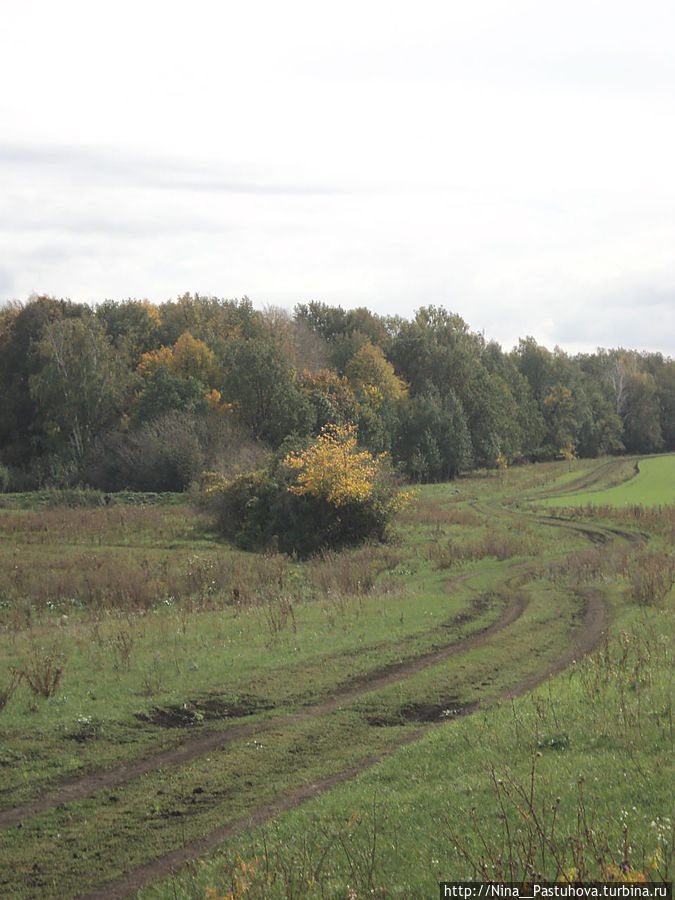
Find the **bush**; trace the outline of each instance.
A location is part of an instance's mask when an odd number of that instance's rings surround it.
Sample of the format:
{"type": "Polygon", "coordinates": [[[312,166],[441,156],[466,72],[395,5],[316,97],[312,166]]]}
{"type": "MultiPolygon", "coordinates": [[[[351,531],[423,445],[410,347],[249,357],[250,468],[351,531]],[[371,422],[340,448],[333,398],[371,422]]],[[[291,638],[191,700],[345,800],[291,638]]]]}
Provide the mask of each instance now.
{"type": "Polygon", "coordinates": [[[182,492],[196,481],[203,470],[217,465],[227,470],[254,464],[262,458],[262,449],[240,428],[221,417],[174,411],[141,426],[129,434],[115,433],[102,440],[89,457],[83,470],[83,478],[89,484],[106,491],[130,490],[160,492],[165,491],[182,492]]]}
{"type": "Polygon", "coordinates": [[[305,557],[323,549],[354,545],[369,539],[383,540],[390,518],[406,497],[396,490],[385,459],[357,449],[355,426],[327,426],[316,441],[306,450],[292,453],[264,469],[237,477],[233,481],[210,485],[205,492],[218,517],[219,526],[223,534],[244,549],[261,549],[273,547],[281,551],[305,557]]]}

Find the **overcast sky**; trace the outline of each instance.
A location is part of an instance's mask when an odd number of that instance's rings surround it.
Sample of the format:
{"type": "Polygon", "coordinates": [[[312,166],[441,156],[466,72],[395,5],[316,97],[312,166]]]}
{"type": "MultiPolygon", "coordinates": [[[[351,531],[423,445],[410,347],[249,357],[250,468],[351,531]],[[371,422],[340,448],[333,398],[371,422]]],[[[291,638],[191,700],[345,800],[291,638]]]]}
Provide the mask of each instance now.
{"type": "Polygon", "coordinates": [[[672,0],[451,0],[441,2],[193,0],[189,3],[146,0],[0,0],[0,302],[41,293],[87,302],[130,297],[160,302],[189,291],[286,307],[312,300],[410,317],[421,305],[444,305],[508,350],[524,335],[571,352],[618,346],[675,354],[675,5],[672,0]]]}

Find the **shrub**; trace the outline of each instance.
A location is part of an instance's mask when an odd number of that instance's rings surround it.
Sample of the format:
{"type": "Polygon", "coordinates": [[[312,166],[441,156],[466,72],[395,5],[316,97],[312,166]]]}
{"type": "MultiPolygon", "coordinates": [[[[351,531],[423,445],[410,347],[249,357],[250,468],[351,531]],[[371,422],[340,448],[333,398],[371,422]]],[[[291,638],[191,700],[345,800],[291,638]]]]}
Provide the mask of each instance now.
{"type": "Polygon", "coordinates": [[[323,549],[359,544],[368,539],[384,539],[389,519],[407,498],[396,490],[386,459],[358,449],[355,426],[327,426],[312,445],[303,451],[290,453],[283,459],[261,470],[241,476],[230,482],[212,485],[206,491],[217,512],[220,528],[224,535],[246,549],[258,549],[275,546],[281,551],[305,557],[323,549]]]}
{"type": "Polygon", "coordinates": [[[152,421],[145,423],[129,434],[114,433],[96,447],[87,461],[83,474],[87,483],[106,491],[117,491],[127,489],[139,491],[182,491],[188,488],[205,468],[217,465],[232,469],[258,461],[263,452],[240,427],[217,415],[210,416],[178,411],[172,411],[152,421]]]}
{"type": "Polygon", "coordinates": [[[25,660],[22,668],[18,670],[20,675],[26,682],[34,695],[48,698],[53,696],[58,688],[65,664],[65,658],[58,653],[45,651],[41,648],[34,647],[30,656],[25,660]]]}

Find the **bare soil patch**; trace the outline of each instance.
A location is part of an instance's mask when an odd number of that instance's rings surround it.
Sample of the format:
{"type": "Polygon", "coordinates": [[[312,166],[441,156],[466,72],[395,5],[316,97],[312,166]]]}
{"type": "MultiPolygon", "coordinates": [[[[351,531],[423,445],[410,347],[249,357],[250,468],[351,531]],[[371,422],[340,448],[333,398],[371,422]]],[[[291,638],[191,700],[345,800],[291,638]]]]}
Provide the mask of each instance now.
{"type": "Polygon", "coordinates": [[[172,705],[156,707],[146,713],[136,714],[136,718],[140,721],[164,728],[186,728],[204,721],[215,721],[231,718],[242,718],[258,712],[274,708],[274,704],[269,701],[251,696],[242,696],[235,702],[214,695],[206,698],[192,699],[181,705],[172,705]]]}
{"type": "Polygon", "coordinates": [[[368,724],[377,727],[388,727],[409,722],[429,723],[447,721],[462,715],[467,715],[474,711],[478,706],[477,702],[468,703],[460,701],[457,697],[450,697],[439,703],[413,703],[402,706],[398,711],[386,716],[375,716],[368,719],[368,724]]]}

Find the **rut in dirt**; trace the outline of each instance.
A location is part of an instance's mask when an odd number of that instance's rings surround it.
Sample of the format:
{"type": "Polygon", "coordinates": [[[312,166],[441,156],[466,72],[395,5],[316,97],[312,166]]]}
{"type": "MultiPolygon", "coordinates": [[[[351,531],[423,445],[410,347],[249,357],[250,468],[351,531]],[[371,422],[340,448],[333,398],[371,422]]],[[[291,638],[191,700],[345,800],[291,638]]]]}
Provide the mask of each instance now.
{"type": "Polygon", "coordinates": [[[0,812],[0,828],[10,827],[62,804],[88,798],[103,789],[127,783],[163,766],[183,764],[198,756],[223,748],[232,742],[263,733],[271,728],[291,722],[307,720],[331,711],[341,704],[395,683],[462,652],[477,647],[499,631],[510,626],[522,615],[527,603],[524,595],[516,594],[498,620],[475,634],[414,658],[390,665],[353,680],[337,691],[328,699],[280,717],[272,717],[262,722],[234,724],[222,730],[186,742],[179,746],[127,764],[64,782],[57,787],[32,801],[0,812]]]}
{"type": "MultiPolygon", "coordinates": [[[[499,620],[481,631],[461,641],[448,644],[429,653],[388,666],[352,681],[337,691],[327,700],[282,717],[274,717],[263,722],[234,724],[220,731],[191,740],[173,748],[121,766],[62,781],[58,786],[23,804],[0,811],[0,828],[10,827],[59,805],[90,797],[101,790],[127,783],[163,766],[183,764],[198,756],[224,747],[229,743],[258,734],[285,722],[309,718],[332,710],[341,703],[394,683],[459,653],[477,646],[496,632],[511,625],[523,612],[526,600],[522,595],[516,595],[499,620]]],[[[618,537],[634,542],[643,541],[647,535],[600,526],[589,527],[544,515],[534,515],[542,524],[569,529],[581,534],[593,543],[602,542],[618,537]]],[[[500,516],[499,510],[477,506],[481,511],[500,516]]],[[[467,576],[459,576],[454,582],[465,580],[467,576]]],[[[452,624],[464,624],[468,617],[452,624]]]]}
{"type": "MultiPolygon", "coordinates": [[[[343,702],[390,684],[487,640],[489,636],[515,622],[522,613],[528,601],[514,590],[511,601],[501,619],[482,631],[466,639],[373,673],[364,680],[351,682],[326,700],[285,716],[250,725],[234,725],[220,733],[208,735],[162,754],[66,784],[28,804],[0,814],[0,825],[10,825],[9,816],[16,822],[68,800],[88,796],[106,786],[131,780],[161,765],[176,764],[238,739],[289,721],[309,718],[330,711],[343,702]],[[67,797],[63,792],[75,789],[76,797],[67,797]]],[[[246,828],[264,821],[354,777],[403,745],[419,738],[431,727],[438,727],[442,722],[434,721],[394,742],[382,753],[350,768],[303,786],[251,811],[246,815],[179,849],[169,852],[99,886],[82,896],[82,900],[112,900],[128,896],[150,882],[164,877],[186,862],[202,856],[218,844],[246,828]]],[[[558,672],[593,648],[607,627],[607,614],[601,593],[593,589],[576,592],[582,603],[582,620],[576,630],[574,645],[541,675],[516,684],[492,703],[518,696],[529,691],[551,674],[558,672]]],[[[600,528],[608,536],[641,541],[643,536],[600,528]]],[[[534,567],[513,566],[511,580],[514,587],[528,568],[531,575],[534,567]]],[[[574,530],[593,541],[588,529],[569,523],[574,530]]],[[[456,710],[456,715],[469,715],[477,706],[456,710]]],[[[547,520],[542,515],[541,524],[558,525],[560,520],[547,520]]]]}
{"type": "MultiPolygon", "coordinates": [[[[225,825],[195,841],[155,859],[123,875],[105,882],[93,890],[79,896],[78,900],[122,900],[151,882],[168,876],[184,865],[203,856],[224,841],[281,813],[293,808],[327,790],[351,779],[376,764],[399,748],[420,738],[432,727],[442,727],[445,723],[435,721],[393,743],[387,751],[340,772],[308,784],[253,810],[247,815],[225,825]]],[[[528,692],[554,674],[563,670],[576,659],[591,651],[607,630],[607,610],[601,593],[593,588],[576,592],[583,602],[582,621],[573,646],[540,676],[521,681],[502,694],[495,702],[516,698],[528,692]]],[[[459,711],[458,715],[469,715],[480,707],[475,706],[459,711]]]]}

